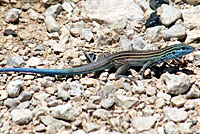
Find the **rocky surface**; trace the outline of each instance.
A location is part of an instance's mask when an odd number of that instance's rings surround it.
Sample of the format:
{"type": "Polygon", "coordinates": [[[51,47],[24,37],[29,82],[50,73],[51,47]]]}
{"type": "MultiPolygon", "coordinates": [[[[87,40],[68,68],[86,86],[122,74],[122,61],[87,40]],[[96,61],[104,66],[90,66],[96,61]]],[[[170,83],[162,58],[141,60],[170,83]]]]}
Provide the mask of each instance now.
{"type": "MultiPolygon", "coordinates": [[[[199,50],[184,57],[182,63],[178,63],[169,61],[166,65],[158,65],[156,69],[153,67],[145,71],[146,78],[142,79],[138,72],[137,68],[130,69],[129,76],[134,76],[137,80],[137,85],[133,82],[125,78],[115,79],[115,70],[106,70],[95,74],[92,73],[84,75],[68,76],[46,76],[37,74],[25,73],[0,73],[0,133],[5,134],[15,133],[80,134],[130,133],[131,134],[141,133],[146,134],[185,133],[200,133],[200,111],[200,68],[200,55],[199,50]]],[[[49,0],[31,3],[13,0],[0,0],[0,68],[9,67],[29,67],[50,69],[61,69],[79,66],[88,63],[82,51],[99,56],[102,52],[117,52],[123,50],[154,50],[182,42],[199,49],[200,29],[200,11],[199,0],[177,0],[173,1],[163,0],[150,0],[150,6],[147,0],[80,0],[61,1],[49,0]]]]}

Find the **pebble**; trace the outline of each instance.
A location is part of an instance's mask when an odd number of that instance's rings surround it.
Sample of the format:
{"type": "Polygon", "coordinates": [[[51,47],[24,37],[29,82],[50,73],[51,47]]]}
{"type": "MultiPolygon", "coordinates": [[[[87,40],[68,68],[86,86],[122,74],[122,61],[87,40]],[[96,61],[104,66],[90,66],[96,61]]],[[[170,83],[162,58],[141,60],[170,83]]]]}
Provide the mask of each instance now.
{"type": "Polygon", "coordinates": [[[122,95],[116,95],[115,98],[115,102],[118,106],[123,107],[128,109],[132,107],[133,106],[134,106],[138,105],[139,101],[140,100],[136,97],[129,97],[122,95]]]}
{"type": "Polygon", "coordinates": [[[58,98],[60,98],[64,101],[68,100],[69,98],[69,92],[68,94],[69,85],[67,83],[63,82],[57,85],[58,93],[58,98]]]}
{"type": "Polygon", "coordinates": [[[195,101],[191,100],[187,100],[184,105],[185,110],[191,110],[195,108],[195,101]]]}
{"type": "Polygon", "coordinates": [[[40,93],[36,93],[35,92],[34,97],[36,100],[44,101],[51,95],[44,92],[38,92],[40,93]]]}
{"type": "Polygon", "coordinates": [[[53,32],[60,32],[60,28],[57,23],[54,17],[50,16],[46,16],[44,20],[46,27],[48,31],[48,32],[52,33],[53,32]]]}
{"type": "Polygon", "coordinates": [[[182,15],[184,22],[184,26],[185,24],[186,28],[193,29],[197,28],[198,30],[200,26],[200,5],[198,5],[187,9],[182,10],[182,15]]]}
{"type": "Polygon", "coordinates": [[[80,28],[71,28],[70,31],[71,35],[73,35],[75,37],[79,37],[81,32],[80,28]]]}
{"type": "Polygon", "coordinates": [[[157,26],[162,25],[161,21],[158,15],[154,12],[152,13],[151,13],[150,17],[147,19],[145,24],[146,30],[148,28],[157,26]]]}
{"type": "Polygon", "coordinates": [[[6,17],[6,22],[12,23],[17,21],[19,19],[20,15],[22,12],[22,10],[14,8],[13,8],[11,9],[10,9],[6,17]]]}
{"type": "Polygon", "coordinates": [[[100,103],[101,107],[102,107],[106,109],[108,109],[112,107],[114,105],[115,101],[114,99],[103,99],[103,101],[102,99],[100,103]]]}
{"type": "Polygon", "coordinates": [[[37,20],[39,18],[40,14],[34,10],[32,9],[30,9],[28,10],[30,19],[35,20],[37,20]]]}
{"type": "Polygon", "coordinates": [[[104,22],[108,24],[112,24],[116,22],[119,22],[123,20],[125,21],[128,20],[132,21],[137,24],[139,24],[143,22],[144,18],[142,9],[134,2],[131,0],[122,0],[124,1],[118,0],[110,0],[108,4],[108,1],[106,0],[95,0],[93,1],[86,1],[83,6],[82,14],[83,18],[88,19],[92,21],[94,20],[99,23],[100,23],[104,22]]]}
{"type": "Polygon", "coordinates": [[[149,130],[155,125],[157,118],[153,116],[148,116],[146,117],[136,117],[132,120],[132,124],[135,129],[140,132],[147,130],[149,130]]]}
{"type": "Polygon", "coordinates": [[[171,120],[175,122],[179,122],[184,121],[188,118],[188,113],[185,111],[181,109],[176,108],[175,106],[175,108],[165,107],[164,110],[165,117],[167,117],[171,120]]]}
{"type": "Polygon", "coordinates": [[[32,97],[32,93],[29,91],[23,91],[18,97],[18,98],[20,102],[29,101],[32,97]]]}
{"type": "Polygon", "coordinates": [[[37,66],[41,64],[41,60],[39,58],[35,57],[31,57],[27,62],[27,65],[31,67],[33,67],[37,66]]]}
{"type": "Polygon", "coordinates": [[[191,43],[195,41],[200,39],[200,30],[190,30],[192,31],[187,31],[187,36],[185,42],[187,43],[191,43]]]}
{"type": "Polygon", "coordinates": [[[27,124],[32,120],[33,116],[32,112],[28,109],[15,109],[11,111],[12,120],[17,124],[20,125],[26,125],[27,124]]]}
{"type": "Polygon", "coordinates": [[[149,3],[150,8],[153,10],[155,10],[163,4],[169,4],[169,0],[150,0],[149,3]]]}
{"type": "Polygon", "coordinates": [[[158,98],[157,100],[156,98],[155,105],[157,108],[161,108],[165,106],[165,104],[166,104],[164,99],[160,98],[158,98]]]}
{"type": "Polygon", "coordinates": [[[55,107],[51,107],[50,109],[51,111],[51,115],[55,118],[62,119],[68,121],[74,121],[76,117],[75,118],[75,113],[74,109],[71,104],[62,104],[64,105],[59,105],[55,107]]]}
{"type": "Polygon", "coordinates": [[[86,132],[90,132],[95,131],[101,128],[100,127],[100,126],[94,123],[90,123],[88,122],[84,124],[83,123],[83,127],[86,132]]]}
{"type": "Polygon", "coordinates": [[[0,101],[5,99],[8,98],[8,92],[5,90],[0,90],[0,101]]]}
{"type": "Polygon", "coordinates": [[[16,98],[12,99],[14,98],[7,98],[4,102],[4,106],[7,106],[9,108],[13,108],[17,107],[20,103],[20,101],[16,98]]]}
{"type": "Polygon", "coordinates": [[[182,73],[179,75],[172,74],[166,73],[161,76],[162,80],[166,83],[167,87],[166,85],[166,92],[169,94],[173,95],[177,95],[187,92],[185,91],[189,91],[188,90],[191,85],[191,83],[190,83],[188,75],[187,75],[183,73],[182,73]]]}
{"type": "Polygon", "coordinates": [[[163,4],[161,7],[161,13],[160,18],[163,25],[168,26],[175,22],[176,20],[181,19],[182,15],[180,10],[170,5],[163,4]]]}
{"type": "Polygon", "coordinates": [[[17,107],[17,109],[25,109],[29,107],[30,105],[30,101],[24,101],[26,102],[21,102],[17,107]]]}
{"type": "Polygon", "coordinates": [[[81,85],[78,81],[74,81],[72,82],[71,82],[69,86],[70,86],[70,96],[76,96],[76,97],[80,96],[84,93],[84,89],[83,85],[81,85]]]}
{"type": "Polygon", "coordinates": [[[154,26],[156,27],[147,28],[145,35],[145,38],[152,43],[155,42],[157,42],[161,40],[162,38],[162,32],[164,31],[165,27],[163,26],[154,26]]]}
{"type": "Polygon", "coordinates": [[[186,123],[180,123],[179,125],[179,129],[180,133],[185,134],[191,134],[195,132],[191,129],[191,128],[193,124],[190,122],[186,123]]]}
{"type": "Polygon", "coordinates": [[[60,13],[62,9],[62,5],[59,3],[55,5],[52,5],[46,9],[45,13],[44,13],[46,17],[49,16],[53,16],[51,17],[56,18],[60,13]]]}
{"type": "Polygon", "coordinates": [[[6,89],[6,91],[7,91],[9,96],[12,97],[17,97],[19,95],[22,88],[23,81],[19,80],[14,80],[16,81],[10,81],[6,89]]]}
{"type": "Polygon", "coordinates": [[[46,129],[45,125],[41,124],[39,126],[38,124],[35,128],[36,132],[42,132],[46,131],[46,129]]]}
{"type": "Polygon", "coordinates": [[[133,50],[152,50],[152,46],[146,43],[141,37],[136,37],[138,38],[133,38],[135,39],[131,40],[131,45],[133,50]]]}
{"type": "Polygon", "coordinates": [[[9,58],[7,62],[8,67],[9,66],[18,67],[24,63],[24,61],[22,57],[20,56],[14,56],[10,58],[9,58]]]}
{"type": "Polygon", "coordinates": [[[164,129],[165,133],[173,134],[171,133],[176,134],[180,133],[178,127],[174,122],[170,121],[168,122],[164,125],[164,129]]]}
{"type": "Polygon", "coordinates": [[[62,4],[62,8],[67,12],[68,12],[68,13],[73,11],[73,7],[71,6],[70,2],[65,2],[62,4]]]}
{"type": "Polygon", "coordinates": [[[7,36],[12,35],[13,37],[17,37],[17,34],[14,30],[10,29],[5,29],[4,34],[3,32],[4,36],[7,36]]]}
{"type": "Polygon", "coordinates": [[[74,58],[70,61],[69,65],[73,67],[77,67],[82,65],[83,64],[81,59],[79,58],[74,58]]]}
{"type": "Polygon", "coordinates": [[[49,116],[39,116],[40,119],[42,123],[46,125],[47,126],[55,128],[58,130],[62,127],[65,126],[65,127],[69,127],[71,125],[65,121],[59,120],[52,117],[48,115],[49,116]]]}
{"type": "Polygon", "coordinates": [[[86,29],[81,30],[80,37],[80,38],[85,40],[89,42],[93,39],[93,34],[91,29],[88,28],[86,29]]]}
{"type": "Polygon", "coordinates": [[[62,53],[66,51],[66,46],[64,44],[58,43],[54,43],[53,46],[53,51],[56,53],[62,53]]]}
{"type": "Polygon", "coordinates": [[[93,116],[97,118],[100,118],[102,120],[108,120],[109,114],[110,114],[109,111],[102,109],[97,109],[97,110],[93,112],[93,116]]]}
{"type": "Polygon", "coordinates": [[[131,41],[126,37],[128,36],[122,35],[120,38],[119,45],[120,43],[120,49],[121,51],[125,51],[132,50],[132,48],[131,41]]]}
{"type": "Polygon", "coordinates": [[[179,95],[181,96],[176,96],[171,99],[172,104],[176,106],[177,107],[182,107],[186,101],[186,100],[183,96],[179,95]]]}
{"type": "Polygon", "coordinates": [[[170,40],[172,38],[178,38],[179,40],[183,40],[181,39],[185,38],[186,34],[186,30],[184,26],[181,24],[176,24],[178,25],[174,25],[167,30],[163,33],[163,38],[166,40],[170,40]]]}
{"type": "Polygon", "coordinates": [[[73,134],[86,134],[86,132],[82,130],[77,130],[72,133],[73,134]]]}

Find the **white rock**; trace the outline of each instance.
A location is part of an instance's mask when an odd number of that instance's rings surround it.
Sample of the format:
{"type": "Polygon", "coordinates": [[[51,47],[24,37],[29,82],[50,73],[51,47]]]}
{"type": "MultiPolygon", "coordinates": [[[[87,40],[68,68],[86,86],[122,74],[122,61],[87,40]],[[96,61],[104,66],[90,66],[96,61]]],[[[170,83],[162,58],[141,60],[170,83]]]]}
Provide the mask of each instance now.
{"type": "Polygon", "coordinates": [[[8,67],[9,66],[18,67],[23,63],[24,63],[24,61],[22,57],[20,56],[12,56],[14,57],[9,58],[7,62],[8,67]]]}
{"type": "Polygon", "coordinates": [[[52,5],[48,8],[46,9],[45,14],[46,18],[47,16],[51,16],[55,18],[56,18],[58,14],[59,14],[62,9],[62,7],[60,3],[59,3],[55,5],[52,5]]]}
{"type": "Polygon", "coordinates": [[[93,112],[93,116],[97,118],[99,118],[103,120],[108,120],[109,114],[110,113],[106,110],[102,109],[97,109],[97,110],[93,112]]]}
{"type": "Polygon", "coordinates": [[[31,121],[33,117],[32,112],[28,109],[15,109],[11,111],[12,120],[16,123],[20,125],[24,125],[29,123],[31,121]]]}
{"type": "Polygon", "coordinates": [[[30,9],[28,10],[30,19],[35,20],[37,20],[39,18],[40,14],[34,10],[32,9],[30,9]]]}
{"type": "Polygon", "coordinates": [[[54,107],[51,108],[51,115],[56,118],[63,119],[67,121],[74,121],[76,117],[75,118],[75,113],[74,109],[71,104],[63,104],[65,105],[61,105],[54,107]]]}
{"type": "Polygon", "coordinates": [[[89,42],[89,40],[90,42],[93,37],[93,34],[91,30],[92,29],[83,29],[80,34],[81,39],[83,39],[89,42]]]}
{"type": "Polygon", "coordinates": [[[181,109],[175,108],[165,107],[164,109],[164,113],[166,117],[173,121],[178,122],[185,121],[188,117],[188,113],[185,111],[181,109]]]}
{"type": "Polygon", "coordinates": [[[164,4],[162,4],[161,9],[161,13],[160,18],[163,25],[168,26],[176,21],[176,20],[181,19],[182,15],[180,10],[170,5],[164,4]]]}
{"type": "Polygon", "coordinates": [[[182,16],[184,21],[184,25],[188,28],[191,29],[195,29],[195,28],[199,29],[200,27],[200,22],[199,24],[200,20],[200,5],[194,7],[192,7],[188,9],[183,10],[182,12],[182,16]]]}
{"type": "Polygon", "coordinates": [[[149,130],[154,126],[157,119],[158,118],[151,116],[147,116],[149,117],[135,117],[132,122],[133,127],[139,131],[139,132],[147,130],[149,130]]]}
{"type": "Polygon", "coordinates": [[[185,3],[193,5],[198,5],[200,2],[199,0],[183,0],[185,3]]]}
{"type": "Polygon", "coordinates": [[[129,97],[122,95],[116,95],[115,98],[115,102],[118,106],[128,108],[132,107],[133,105],[137,105],[139,100],[138,99],[137,97],[129,97]]]}
{"type": "Polygon", "coordinates": [[[166,92],[173,95],[178,95],[183,93],[187,91],[189,88],[191,84],[189,80],[189,79],[188,75],[187,75],[183,73],[179,75],[172,74],[166,73],[161,76],[161,77],[163,81],[167,84],[166,88],[166,92]]]}
{"type": "Polygon", "coordinates": [[[49,32],[59,32],[60,30],[60,28],[57,23],[54,17],[50,16],[46,16],[44,20],[46,27],[49,32]]]}
{"type": "Polygon", "coordinates": [[[19,9],[14,8],[10,9],[7,16],[6,17],[6,22],[12,22],[10,23],[17,21],[18,20],[20,15],[22,11],[19,9]]]}
{"type": "Polygon", "coordinates": [[[65,52],[66,48],[65,44],[58,43],[54,43],[53,46],[53,51],[56,52],[61,53],[65,52]]]}
{"type": "Polygon", "coordinates": [[[152,43],[153,42],[157,42],[161,40],[162,38],[162,34],[165,28],[164,26],[154,26],[156,27],[147,28],[145,36],[145,38],[151,42],[152,43]]]}
{"type": "Polygon", "coordinates": [[[120,46],[120,50],[123,51],[132,50],[131,41],[126,37],[128,36],[122,35],[120,38],[120,42],[119,40],[120,46]]]}
{"type": "Polygon", "coordinates": [[[189,44],[190,43],[194,42],[195,40],[199,40],[200,38],[200,30],[190,30],[192,31],[187,31],[187,36],[185,42],[189,44]]]}
{"type": "Polygon", "coordinates": [[[35,57],[32,57],[28,60],[27,65],[33,67],[37,66],[41,64],[41,60],[39,58],[35,57]]]}
{"type": "Polygon", "coordinates": [[[82,15],[85,19],[94,20],[98,22],[103,22],[111,24],[114,22],[118,22],[124,20],[124,21],[128,20],[132,21],[137,24],[141,24],[144,20],[143,12],[139,6],[131,0],[108,0],[94,0],[90,1],[86,1],[83,6],[82,15]]]}
{"type": "Polygon", "coordinates": [[[165,40],[169,40],[171,38],[178,38],[179,40],[183,39],[186,35],[186,30],[184,26],[180,24],[176,25],[174,25],[170,28],[164,32],[163,37],[165,40]]]}
{"type": "Polygon", "coordinates": [[[176,107],[180,107],[183,106],[186,100],[183,96],[176,96],[171,99],[172,104],[176,106],[176,107]]]}
{"type": "Polygon", "coordinates": [[[179,132],[178,126],[173,122],[171,121],[169,122],[167,122],[164,126],[165,133],[172,134],[178,134],[179,132]]]}
{"type": "Polygon", "coordinates": [[[65,11],[70,12],[73,10],[73,9],[70,3],[68,2],[64,2],[62,5],[62,7],[65,11]]]}
{"type": "Polygon", "coordinates": [[[13,81],[9,82],[9,83],[6,89],[8,93],[9,96],[12,97],[17,97],[18,96],[20,92],[22,87],[23,81],[19,80],[17,80],[13,81]]]}

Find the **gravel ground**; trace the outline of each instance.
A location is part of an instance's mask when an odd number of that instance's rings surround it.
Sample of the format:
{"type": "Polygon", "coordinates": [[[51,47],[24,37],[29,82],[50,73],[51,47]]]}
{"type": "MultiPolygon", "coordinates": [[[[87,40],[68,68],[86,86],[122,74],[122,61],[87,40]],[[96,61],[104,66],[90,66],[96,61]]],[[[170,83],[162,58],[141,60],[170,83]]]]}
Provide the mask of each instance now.
{"type": "Polygon", "coordinates": [[[83,51],[98,55],[104,52],[113,52],[136,49],[141,50],[153,50],[162,48],[166,46],[183,42],[196,48],[196,51],[183,57],[179,63],[170,60],[166,65],[161,64],[145,71],[145,76],[148,78],[143,79],[138,73],[138,69],[130,69],[129,75],[134,75],[137,79],[137,86],[134,82],[124,78],[118,79],[114,77],[115,71],[114,69],[102,71],[98,74],[91,73],[86,75],[68,76],[45,76],[37,74],[17,73],[0,73],[0,134],[27,134],[31,133],[64,134],[102,134],[109,133],[116,134],[120,133],[165,134],[200,134],[200,73],[199,64],[200,54],[199,50],[200,28],[200,9],[199,0],[174,0],[169,2],[160,0],[157,5],[154,0],[150,1],[140,0],[74,0],[46,1],[10,0],[0,0],[0,67],[32,67],[37,68],[60,69],[80,66],[87,63],[83,51]]]}

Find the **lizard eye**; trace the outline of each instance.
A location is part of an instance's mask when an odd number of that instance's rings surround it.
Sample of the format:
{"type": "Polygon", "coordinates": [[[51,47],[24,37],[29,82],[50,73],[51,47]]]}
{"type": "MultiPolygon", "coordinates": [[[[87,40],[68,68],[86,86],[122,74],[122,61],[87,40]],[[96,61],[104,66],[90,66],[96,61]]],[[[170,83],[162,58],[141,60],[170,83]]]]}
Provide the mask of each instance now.
{"type": "Polygon", "coordinates": [[[177,53],[174,51],[171,53],[174,55],[177,53]]]}
{"type": "Polygon", "coordinates": [[[185,50],[187,48],[183,47],[182,46],[182,50],[185,50]]]}

